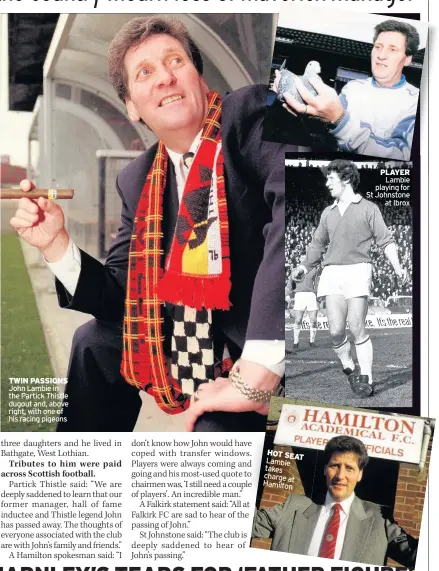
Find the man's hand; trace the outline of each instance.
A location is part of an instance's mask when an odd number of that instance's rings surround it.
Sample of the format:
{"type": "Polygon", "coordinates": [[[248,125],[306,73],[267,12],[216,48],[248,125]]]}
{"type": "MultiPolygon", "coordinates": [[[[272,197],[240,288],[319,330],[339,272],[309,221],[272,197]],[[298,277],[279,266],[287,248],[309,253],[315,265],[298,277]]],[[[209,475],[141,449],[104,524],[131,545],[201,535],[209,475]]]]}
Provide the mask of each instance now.
{"type": "MultiPolygon", "coordinates": [[[[24,197],[19,199],[17,211],[14,216],[10,221],[11,225],[26,242],[40,249],[45,258],[49,262],[54,262],[61,259],[67,248],[69,241],[69,237],[65,229],[65,224],[64,215],[62,209],[55,201],[43,198],[33,199],[24,197]]],[[[36,186],[30,180],[23,180],[20,184],[21,189],[25,192],[27,192],[36,186]]]]}
{"type": "MultiPolygon", "coordinates": [[[[283,94],[284,98],[288,105],[284,104],[284,107],[295,116],[303,114],[320,118],[323,122],[335,122],[340,118],[344,111],[337,92],[332,88],[324,83],[320,77],[316,76],[308,79],[311,84],[317,91],[317,95],[313,95],[304,85],[300,78],[297,78],[295,83],[297,90],[305,103],[298,102],[292,95],[287,92],[283,94]]],[[[277,88],[280,76],[280,74],[276,69],[275,74],[276,78],[272,89],[277,92],[277,88]]]]}
{"type": "Polygon", "coordinates": [[[404,286],[405,285],[409,282],[409,277],[407,269],[403,268],[401,268],[399,269],[401,270],[396,272],[398,279],[398,283],[400,286],[404,286]]]}
{"type": "MultiPolygon", "coordinates": [[[[264,415],[268,414],[268,404],[247,399],[227,378],[218,378],[215,382],[201,385],[197,392],[192,396],[190,408],[186,411],[187,419],[187,430],[192,431],[197,418],[206,412],[222,411],[227,412],[245,412],[254,411],[264,415]]],[[[251,388],[255,388],[267,391],[272,391],[277,388],[280,381],[280,377],[263,366],[240,358],[239,363],[240,375],[251,388]]]]}
{"type": "Polygon", "coordinates": [[[306,274],[306,269],[302,266],[298,266],[298,267],[293,269],[291,273],[291,279],[296,282],[299,283],[303,280],[306,274]]]}

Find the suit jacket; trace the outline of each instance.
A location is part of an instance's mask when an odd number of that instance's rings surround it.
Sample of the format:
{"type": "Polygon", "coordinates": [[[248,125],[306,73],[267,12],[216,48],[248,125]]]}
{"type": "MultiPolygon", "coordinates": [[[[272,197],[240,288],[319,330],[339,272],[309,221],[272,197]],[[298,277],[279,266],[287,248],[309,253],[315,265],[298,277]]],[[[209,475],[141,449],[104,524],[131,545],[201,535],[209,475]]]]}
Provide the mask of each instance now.
{"type": "MultiPolygon", "coordinates": [[[[296,149],[291,146],[262,141],[262,126],[264,118],[267,88],[263,86],[248,86],[228,95],[223,99],[222,136],[229,223],[231,258],[231,311],[214,312],[214,327],[218,327],[241,349],[246,339],[284,339],[284,232],[285,222],[284,199],[284,168],[285,152],[296,149]]],[[[61,306],[89,313],[103,321],[121,325],[123,318],[129,247],[138,200],[156,152],[156,144],[121,170],[117,180],[117,189],[122,202],[121,221],[117,236],[111,247],[105,266],[81,251],[81,271],[78,284],[73,298],[57,283],[59,301],[61,306]]],[[[170,246],[178,208],[175,174],[170,160],[164,198],[164,247],[165,253],[170,246]]]]}
{"type": "MultiPolygon", "coordinates": [[[[417,549],[417,540],[407,535],[401,527],[390,517],[386,517],[380,505],[364,501],[355,496],[350,511],[341,556],[342,560],[379,565],[384,565],[388,556],[410,569],[414,567],[417,549]]],[[[306,496],[291,494],[284,503],[269,509],[262,509],[257,511],[254,520],[252,537],[267,538],[272,537],[272,550],[306,555],[308,551],[321,507],[306,496]]]]}

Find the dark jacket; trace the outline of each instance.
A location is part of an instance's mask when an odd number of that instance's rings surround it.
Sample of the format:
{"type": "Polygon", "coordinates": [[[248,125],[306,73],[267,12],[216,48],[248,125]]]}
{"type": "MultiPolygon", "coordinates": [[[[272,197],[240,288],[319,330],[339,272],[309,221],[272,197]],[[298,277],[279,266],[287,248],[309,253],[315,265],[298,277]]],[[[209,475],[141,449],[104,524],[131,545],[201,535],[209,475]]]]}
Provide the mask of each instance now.
{"type": "MultiPolygon", "coordinates": [[[[361,500],[355,496],[349,514],[341,556],[342,560],[379,565],[385,565],[387,556],[409,568],[414,568],[417,550],[417,540],[407,535],[401,527],[390,517],[386,515],[378,504],[361,500]]],[[[262,509],[257,512],[254,520],[252,537],[261,538],[273,537],[271,550],[300,554],[307,554],[320,511],[320,506],[307,497],[297,494],[291,494],[284,503],[269,509],[262,509]]]]}
{"type": "MultiPolygon", "coordinates": [[[[214,312],[214,324],[241,349],[246,339],[259,339],[268,340],[284,338],[284,239],[285,217],[284,160],[286,151],[293,151],[294,147],[262,141],[262,126],[265,114],[266,86],[249,86],[226,96],[223,101],[222,134],[230,236],[232,288],[230,297],[232,305],[231,311],[214,312]]],[[[89,313],[100,320],[121,325],[123,318],[129,246],[133,227],[133,221],[141,191],[155,155],[156,144],[124,168],[117,178],[117,189],[122,201],[121,224],[104,265],[81,251],[81,272],[77,288],[73,299],[58,282],[57,289],[61,306],[89,313]]],[[[170,161],[164,199],[164,251],[169,249],[178,209],[175,175],[170,161]]]]}

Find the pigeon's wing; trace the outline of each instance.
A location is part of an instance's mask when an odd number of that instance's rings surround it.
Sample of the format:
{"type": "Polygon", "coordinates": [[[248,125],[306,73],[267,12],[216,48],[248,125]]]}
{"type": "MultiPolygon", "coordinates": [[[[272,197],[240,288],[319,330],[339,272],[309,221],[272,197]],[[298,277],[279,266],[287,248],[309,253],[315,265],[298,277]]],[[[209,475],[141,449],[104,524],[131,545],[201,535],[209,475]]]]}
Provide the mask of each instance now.
{"type": "Polygon", "coordinates": [[[287,70],[282,70],[280,78],[278,85],[278,99],[283,102],[285,101],[284,97],[284,93],[287,92],[299,102],[303,103],[303,100],[297,90],[296,85],[296,80],[297,76],[293,73],[287,70]]]}

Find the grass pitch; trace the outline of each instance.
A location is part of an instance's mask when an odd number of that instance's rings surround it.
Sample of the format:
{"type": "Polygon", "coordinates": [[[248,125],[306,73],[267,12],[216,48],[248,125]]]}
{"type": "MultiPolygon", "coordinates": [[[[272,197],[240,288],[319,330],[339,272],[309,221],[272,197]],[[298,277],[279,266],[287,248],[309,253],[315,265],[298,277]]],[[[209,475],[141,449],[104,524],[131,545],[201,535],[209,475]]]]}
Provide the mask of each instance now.
{"type": "MultiPolygon", "coordinates": [[[[31,402],[21,393],[19,398],[10,401],[11,377],[18,378],[30,378],[34,377],[45,378],[54,376],[49,357],[33,291],[25,265],[19,239],[13,235],[1,235],[1,305],[2,309],[1,324],[1,430],[5,432],[23,431],[28,432],[42,432],[53,431],[55,427],[54,423],[40,422],[18,422],[13,419],[14,415],[8,415],[10,402],[31,402]]],[[[45,392],[37,403],[40,410],[48,408],[53,393],[48,397],[45,392]]],[[[28,417],[30,408],[22,408],[28,417]]],[[[30,395],[29,384],[24,392],[30,395]]]]}
{"type": "MultiPolygon", "coordinates": [[[[412,328],[384,329],[369,329],[368,332],[372,340],[374,351],[373,379],[375,384],[375,394],[367,399],[356,396],[351,390],[346,377],[342,372],[341,366],[333,351],[328,331],[318,331],[314,348],[309,347],[309,334],[306,330],[301,332],[298,350],[293,348],[293,332],[287,325],[286,338],[286,397],[357,407],[385,408],[412,407],[412,328]]],[[[354,346],[352,342],[354,360],[356,360],[354,346]]]]}

